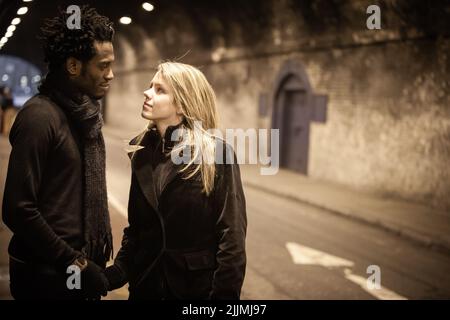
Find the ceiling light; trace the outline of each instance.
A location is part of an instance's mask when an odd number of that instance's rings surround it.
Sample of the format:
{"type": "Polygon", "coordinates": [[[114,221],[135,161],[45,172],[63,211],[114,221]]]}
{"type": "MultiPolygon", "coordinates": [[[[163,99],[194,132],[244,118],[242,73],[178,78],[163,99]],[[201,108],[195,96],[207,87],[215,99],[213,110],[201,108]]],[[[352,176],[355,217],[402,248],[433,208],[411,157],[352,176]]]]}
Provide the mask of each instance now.
{"type": "Polygon", "coordinates": [[[0,40],[0,44],[3,44],[7,42],[8,40],[8,38],[4,37],[3,36],[0,40]]]}
{"type": "Polygon", "coordinates": [[[21,21],[21,19],[16,17],[17,18],[15,18],[11,21],[11,25],[18,25],[21,21]]]}
{"type": "Polygon", "coordinates": [[[18,9],[17,14],[19,15],[23,15],[27,13],[28,12],[28,8],[26,7],[22,7],[18,9]]]}
{"type": "Polygon", "coordinates": [[[7,32],[6,32],[5,36],[6,38],[10,38],[13,34],[13,32],[9,31],[7,32]]]}
{"type": "Polygon", "coordinates": [[[144,2],[142,5],[143,9],[147,11],[152,11],[154,8],[155,7],[151,4],[147,2],[144,2]]]}
{"type": "Polygon", "coordinates": [[[131,23],[132,21],[132,19],[130,17],[124,16],[120,18],[120,23],[127,25],[131,23]]]}
{"type": "Polygon", "coordinates": [[[14,32],[16,30],[16,26],[15,25],[11,25],[7,28],[7,32],[14,32]]]}

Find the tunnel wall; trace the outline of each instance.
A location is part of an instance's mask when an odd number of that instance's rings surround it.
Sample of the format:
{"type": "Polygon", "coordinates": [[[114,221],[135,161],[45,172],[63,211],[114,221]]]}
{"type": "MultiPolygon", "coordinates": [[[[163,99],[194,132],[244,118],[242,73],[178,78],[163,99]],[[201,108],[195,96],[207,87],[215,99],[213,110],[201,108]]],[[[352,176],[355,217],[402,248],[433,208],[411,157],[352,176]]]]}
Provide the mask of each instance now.
{"type": "Polygon", "coordinates": [[[206,5],[197,9],[189,8],[181,1],[176,5],[161,8],[160,19],[155,19],[150,27],[143,24],[139,27],[119,30],[116,42],[117,61],[116,79],[108,98],[108,123],[129,132],[138,132],[146,124],[139,116],[143,99],[141,93],[151,78],[158,60],[182,57],[181,61],[194,64],[204,71],[216,91],[223,128],[270,128],[276,79],[285,61],[295,61],[303,66],[314,92],[328,96],[327,118],[325,123],[311,123],[308,176],[338,183],[377,193],[383,196],[401,198],[425,204],[450,212],[450,174],[448,168],[450,161],[450,120],[448,55],[450,44],[445,23],[440,19],[441,3],[427,4],[417,1],[380,1],[382,30],[370,30],[366,29],[367,9],[371,1],[305,1],[300,5],[295,1],[265,1],[254,14],[246,5],[233,15],[228,6],[219,8],[206,5]],[[260,96],[265,94],[268,98],[267,108],[261,112],[260,96]],[[177,22],[169,24],[163,17],[170,12],[177,22]]]}

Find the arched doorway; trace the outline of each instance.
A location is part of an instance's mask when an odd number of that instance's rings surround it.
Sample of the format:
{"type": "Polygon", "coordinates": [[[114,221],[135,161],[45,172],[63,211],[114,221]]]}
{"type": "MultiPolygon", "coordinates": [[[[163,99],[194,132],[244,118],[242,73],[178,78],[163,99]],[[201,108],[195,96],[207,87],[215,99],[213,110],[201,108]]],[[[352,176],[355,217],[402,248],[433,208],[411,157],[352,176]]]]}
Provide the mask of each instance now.
{"type": "Polygon", "coordinates": [[[308,171],[309,145],[310,143],[310,121],[317,121],[325,122],[326,102],[326,96],[314,95],[304,68],[299,63],[292,61],[288,61],[283,66],[279,74],[275,83],[275,89],[273,97],[272,128],[280,129],[280,167],[291,170],[307,175],[308,171]]]}

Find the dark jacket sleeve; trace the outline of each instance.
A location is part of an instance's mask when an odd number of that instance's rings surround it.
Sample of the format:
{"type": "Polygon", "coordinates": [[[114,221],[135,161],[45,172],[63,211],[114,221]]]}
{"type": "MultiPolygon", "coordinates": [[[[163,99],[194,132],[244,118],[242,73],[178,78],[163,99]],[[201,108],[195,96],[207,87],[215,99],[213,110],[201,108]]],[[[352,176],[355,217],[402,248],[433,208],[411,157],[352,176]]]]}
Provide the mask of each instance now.
{"type": "Polygon", "coordinates": [[[129,226],[124,229],[120,250],[114,260],[114,264],[105,270],[105,274],[109,282],[109,291],[117,289],[121,287],[126,284],[129,280],[129,267],[131,262],[129,260],[131,256],[132,249],[135,245],[135,238],[133,235],[132,228],[129,226]]]}
{"type": "Polygon", "coordinates": [[[217,207],[219,211],[219,217],[216,224],[216,235],[218,239],[218,250],[216,255],[217,267],[214,274],[211,299],[239,299],[242,285],[244,280],[246,264],[245,242],[247,223],[245,198],[242,186],[239,167],[234,156],[234,164],[225,164],[220,166],[222,172],[219,179],[216,191],[217,207]]]}
{"type": "Polygon", "coordinates": [[[53,231],[39,211],[38,198],[42,177],[49,153],[56,140],[56,134],[58,119],[51,111],[40,105],[34,106],[30,105],[19,112],[10,133],[10,141],[12,145],[4,194],[3,205],[3,220],[15,235],[25,243],[32,250],[45,261],[64,269],[79,254],[53,231]]]}
{"type": "Polygon", "coordinates": [[[135,202],[132,196],[136,194],[136,188],[139,188],[134,174],[132,174],[128,210],[128,219],[129,225],[124,229],[123,236],[121,243],[121,247],[114,260],[114,265],[108,269],[107,276],[110,283],[110,290],[122,287],[125,283],[129,281],[129,267],[132,262],[132,256],[135,251],[137,235],[136,237],[135,215],[134,213],[136,209],[134,208],[135,202]]]}

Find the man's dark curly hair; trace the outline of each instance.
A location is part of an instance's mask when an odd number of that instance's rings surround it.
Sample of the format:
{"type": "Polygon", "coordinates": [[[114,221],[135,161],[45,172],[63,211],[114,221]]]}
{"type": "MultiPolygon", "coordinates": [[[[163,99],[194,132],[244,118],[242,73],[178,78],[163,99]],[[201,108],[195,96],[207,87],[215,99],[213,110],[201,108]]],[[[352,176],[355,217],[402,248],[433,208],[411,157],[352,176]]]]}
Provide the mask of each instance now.
{"type": "Polygon", "coordinates": [[[96,53],[94,46],[94,40],[102,42],[106,41],[112,42],[114,34],[113,23],[106,17],[98,14],[94,8],[85,5],[80,7],[81,17],[80,29],[69,29],[67,26],[67,20],[72,15],[67,13],[60,8],[58,16],[45,20],[44,24],[41,28],[41,33],[40,38],[43,42],[45,61],[48,65],[49,71],[56,70],[62,66],[68,57],[73,57],[83,62],[89,61],[96,53]]]}

